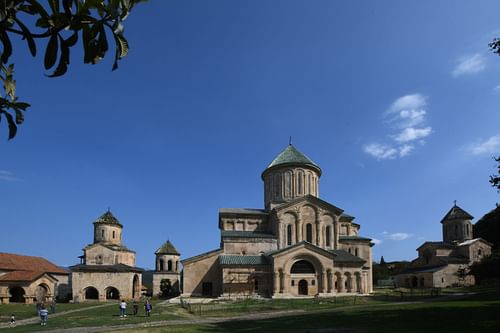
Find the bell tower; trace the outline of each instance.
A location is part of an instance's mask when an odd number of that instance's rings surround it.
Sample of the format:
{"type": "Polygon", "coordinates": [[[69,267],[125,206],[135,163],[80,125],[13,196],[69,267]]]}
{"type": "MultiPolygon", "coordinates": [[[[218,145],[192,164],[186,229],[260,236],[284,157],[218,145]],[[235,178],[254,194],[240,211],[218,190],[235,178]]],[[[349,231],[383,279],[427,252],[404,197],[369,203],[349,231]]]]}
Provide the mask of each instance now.
{"type": "Polygon", "coordinates": [[[458,206],[457,206],[455,200],[454,205],[441,221],[443,228],[443,241],[450,243],[456,242],[460,243],[473,238],[472,231],[472,221],[473,217],[468,213],[458,206]]]}

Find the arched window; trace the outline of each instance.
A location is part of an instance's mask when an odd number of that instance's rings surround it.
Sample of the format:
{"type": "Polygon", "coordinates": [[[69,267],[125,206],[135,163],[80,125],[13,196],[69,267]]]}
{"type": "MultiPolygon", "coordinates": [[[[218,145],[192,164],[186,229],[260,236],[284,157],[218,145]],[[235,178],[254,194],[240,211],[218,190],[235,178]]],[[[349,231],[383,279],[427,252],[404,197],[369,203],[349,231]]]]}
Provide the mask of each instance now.
{"type": "Polygon", "coordinates": [[[314,266],[308,261],[304,260],[300,260],[293,264],[293,265],[291,269],[291,273],[294,274],[314,274],[315,272],[314,266]]]}
{"type": "Polygon", "coordinates": [[[115,236],[115,231],[112,231],[112,237],[114,240],[115,236]]]}
{"type": "Polygon", "coordinates": [[[259,285],[258,286],[258,281],[256,278],[254,281],[254,290],[257,291],[258,291],[259,285]]]}
{"type": "Polygon", "coordinates": [[[302,194],[303,190],[303,174],[304,173],[300,172],[299,171],[297,179],[298,185],[297,194],[302,194]]]}
{"type": "Polygon", "coordinates": [[[482,249],[478,249],[478,256],[481,256],[482,254],[482,249]]]}
{"type": "Polygon", "coordinates": [[[308,193],[306,194],[311,194],[312,192],[312,177],[310,173],[309,172],[308,179],[308,193]]]}
{"type": "Polygon", "coordinates": [[[102,257],[101,255],[97,255],[95,259],[96,264],[102,264],[102,257]]]}
{"type": "Polygon", "coordinates": [[[290,225],[287,225],[287,244],[288,246],[292,245],[292,225],[288,224],[290,225]]]}
{"type": "Polygon", "coordinates": [[[161,259],[159,261],[159,271],[163,271],[164,269],[164,261],[165,260],[161,259]]]}
{"type": "Polygon", "coordinates": [[[167,270],[170,271],[172,271],[172,260],[168,260],[167,266],[167,270]]]}
{"type": "Polygon", "coordinates": [[[310,242],[311,244],[312,242],[312,224],[308,223],[306,226],[306,241],[310,242]]]}
{"type": "Polygon", "coordinates": [[[355,256],[358,256],[358,248],[355,248],[355,256]]]}
{"type": "Polygon", "coordinates": [[[331,247],[331,238],[330,234],[331,232],[331,228],[332,227],[328,226],[326,228],[326,238],[325,236],[326,241],[326,245],[327,247],[331,247]]]}
{"type": "Polygon", "coordinates": [[[104,231],[102,228],[101,233],[101,238],[104,238],[104,231]]]}

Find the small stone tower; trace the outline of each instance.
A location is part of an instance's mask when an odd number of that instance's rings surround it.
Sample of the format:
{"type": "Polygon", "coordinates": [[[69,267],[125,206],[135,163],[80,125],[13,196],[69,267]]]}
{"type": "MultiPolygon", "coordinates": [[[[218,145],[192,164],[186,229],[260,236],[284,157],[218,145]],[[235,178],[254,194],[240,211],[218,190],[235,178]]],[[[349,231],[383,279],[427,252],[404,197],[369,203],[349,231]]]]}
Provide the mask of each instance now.
{"type": "Polygon", "coordinates": [[[441,221],[443,228],[443,241],[445,242],[452,243],[456,242],[460,243],[473,238],[472,229],[472,222],[473,216],[472,216],[461,208],[457,206],[455,201],[454,205],[441,221]]]}
{"type": "Polygon", "coordinates": [[[156,258],[155,272],[153,274],[153,295],[157,296],[161,295],[161,281],[165,279],[164,283],[170,285],[170,291],[168,296],[174,296],[180,294],[180,274],[181,270],[180,263],[180,254],[169,240],[168,240],[155,252],[156,258]]]}
{"type": "Polygon", "coordinates": [[[321,170],[319,166],[298,150],[290,143],[269,165],[264,171],[261,176],[264,182],[264,193],[265,207],[269,210],[277,205],[308,195],[319,197],[319,179],[321,175],[321,170]]]}
{"type": "Polygon", "coordinates": [[[114,216],[109,210],[102,215],[96,220],[93,222],[94,226],[94,244],[99,243],[110,245],[116,245],[120,246],[122,243],[122,231],[123,227],[121,223],[114,216]]]}

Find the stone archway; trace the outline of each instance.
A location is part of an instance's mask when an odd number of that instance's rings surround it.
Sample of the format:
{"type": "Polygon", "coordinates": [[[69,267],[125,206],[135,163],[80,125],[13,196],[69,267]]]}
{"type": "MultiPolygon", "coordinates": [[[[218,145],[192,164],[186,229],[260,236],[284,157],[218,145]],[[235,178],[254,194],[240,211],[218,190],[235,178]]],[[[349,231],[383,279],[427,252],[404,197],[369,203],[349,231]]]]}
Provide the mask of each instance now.
{"type": "Polygon", "coordinates": [[[298,294],[301,295],[308,295],[308,284],[306,280],[304,279],[303,279],[299,281],[298,286],[298,294]]]}
{"type": "Polygon", "coordinates": [[[49,289],[47,285],[45,284],[41,284],[37,286],[35,290],[35,299],[37,302],[44,303],[47,299],[48,293],[49,295],[49,289]]]}
{"type": "Polygon", "coordinates": [[[139,278],[137,274],[135,276],[134,274],[132,285],[132,298],[134,298],[135,299],[140,297],[140,287],[139,278]]]}
{"type": "Polygon", "coordinates": [[[117,300],[120,298],[120,294],[117,288],[111,286],[107,288],[106,288],[105,292],[106,298],[107,300],[112,299],[117,300]]]}
{"type": "Polygon", "coordinates": [[[9,299],[9,302],[12,303],[24,303],[25,301],[25,297],[24,299],[25,292],[24,288],[23,288],[19,286],[15,286],[11,288],[10,287],[9,292],[11,296],[9,299]]]}
{"type": "Polygon", "coordinates": [[[85,300],[98,300],[99,298],[99,293],[97,289],[91,286],[89,286],[84,290],[85,300]]]}

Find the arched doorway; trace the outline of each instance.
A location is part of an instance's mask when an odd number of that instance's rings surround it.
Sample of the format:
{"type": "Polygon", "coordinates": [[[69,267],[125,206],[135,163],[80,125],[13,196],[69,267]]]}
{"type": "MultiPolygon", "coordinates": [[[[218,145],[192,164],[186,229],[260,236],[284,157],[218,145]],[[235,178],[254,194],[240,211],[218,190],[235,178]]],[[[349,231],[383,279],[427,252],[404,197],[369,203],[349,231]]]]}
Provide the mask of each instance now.
{"type": "Polygon", "coordinates": [[[18,286],[13,286],[15,287],[10,288],[9,292],[11,295],[10,299],[9,297],[9,302],[14,303],[16,303],[25,302],[24,295],[25,295],[25,291],[22,287],[18,286]]]}
{"type": "Polygon", "coordinates": [[[42,303],[46,301],[46,298],[48,294],[48,288],[45,284],[41,284],[37,286],[35,292],[35,297],[37,302],[41,302],[42,303]]]}
{"type": "Polygon", "coordinates": [[[109,287],[105,289],[106,295],[106,299],[119,299],[120,297],[119,291],[114,287],[109,287]]]}
{"type": "Polygon", "coordinates": [[[308,284],[306,280],[303,279],[299,281],[298,286],[298,294],[301,295],[308,295],[308,284]]]}
{"type": "Polygon", "coordinates": [[[140,289],[139,278],[137,274],[135,274],[133,279],[132,294],[132,298],[138,298],[140,295],[140,289]]]}
{"type": "Polygon", "coordinates": [[[99,293],[97,289],[93,287],[87,287],[85,290],[85,299],[88,300],[98,300],[99,298],[99,293]]]}

